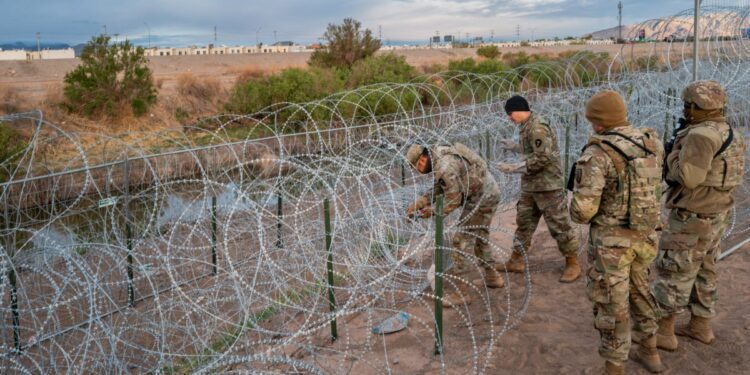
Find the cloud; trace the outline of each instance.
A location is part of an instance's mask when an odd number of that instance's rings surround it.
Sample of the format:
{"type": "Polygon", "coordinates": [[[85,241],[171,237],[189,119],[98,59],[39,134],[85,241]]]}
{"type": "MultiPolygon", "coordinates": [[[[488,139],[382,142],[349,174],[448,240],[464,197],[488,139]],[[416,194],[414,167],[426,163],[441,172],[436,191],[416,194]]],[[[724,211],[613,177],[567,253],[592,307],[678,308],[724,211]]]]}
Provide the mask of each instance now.
{"type": "MultiPolygon", "coordinates": [[[[384,38],[407,40],[424,40],[438,31],[442,34],[464,34],[489,36],[493,29],[496,36],[515,39],[516,25],[520,25],[522,37],[529,37],[533,29],[537,36],[578,35],[616,25],[616,0],[584,0],[353,0],[342,2],[326,0],[214,0],[132,0],[125,2],[110,0],[78,0],[74,2],[55,0],[36,0],[33,7],[21,1],[7,2],[3,6],[3,20],[0,24],[0,41],[32,40],[39,31],[43,40],[77,43],[86,41],[106,28],[109,34],[117,33],[136,41],[148,40],[149,30],[154,43],[203,44],[213,43],[215,25],[219,44],[252,44],[257,39],[268,44],[280,39],[307,43],[316,41],[323,33],[327,24],[340,22],[344,17],[354,17],[377,33],[378,25],[382,25],[384,38]]],[[[669,15],[690,6],[681,0],[624,0],[626,22],[639,22],[657,15],[669,15]]]]}

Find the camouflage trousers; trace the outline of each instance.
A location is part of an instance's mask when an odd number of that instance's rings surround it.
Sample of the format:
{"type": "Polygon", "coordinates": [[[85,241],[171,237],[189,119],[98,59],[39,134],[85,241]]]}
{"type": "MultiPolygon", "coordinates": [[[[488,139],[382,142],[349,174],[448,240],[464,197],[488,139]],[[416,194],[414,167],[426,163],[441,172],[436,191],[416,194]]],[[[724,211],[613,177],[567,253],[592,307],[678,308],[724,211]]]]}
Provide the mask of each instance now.
{"type": "Polygon", "coordinates": [[[489,228],[500,199],[500,190],[494,180],[487,184],[483,193],[469,196],[464,203],[457,227],[452,239],[453,250],[450,254],[454,266],[450,273],[455,274],[460,274],[468,272],[472,269],[471,262],[467,262],[466,255],[473,253],[481,263],[482,267],[486,269],[493,267],[495,262],[489,244],[489,228]]]}
{"type": "Polygon", "coordinates": [[[514,251],[521,253],[529,251],[533,235],[537,228],[540,219],[543,215],[552,236],[557,242],[559,251],[565,256],[576,256],[579,248],[579,241],[571,226],[567,203],[567,197],[563,189],[545,192],[521,192],[516,208],[517,209],[516,220],[517,228],[515,234],[514,251]]]}
{"type": "Polygon", "coordinates": [[[709,215],[698,215],[685,210],[673,209],[670,213],[667,231],[661,237],[659,255],[656,262],[658,277],[652,288],[660,307],[668,314],[681,313],[688,304],[693,315],[707,318],[715,317],[715,305],[717,298],[716,260],[720,246],[720,242],[727,225],[727,212],[709,215]]]}
{"type": "Polygon", "coordinates": [[[590,230],[588,254],[589,266],[587,273],[587,296],[593,305],[594,325],[600,334],[599,354],[603,358],[616,361],[623,361],[627,360],[631,344],[631,315],[633,319],[632,331],[642,339],[655,334],[659,317],[656,302],[649,288],[648,273],[649,266],[656,257],[658,237],[655,232],[648,235],[622,227],[598,226],[592,225],[590,230]]]}

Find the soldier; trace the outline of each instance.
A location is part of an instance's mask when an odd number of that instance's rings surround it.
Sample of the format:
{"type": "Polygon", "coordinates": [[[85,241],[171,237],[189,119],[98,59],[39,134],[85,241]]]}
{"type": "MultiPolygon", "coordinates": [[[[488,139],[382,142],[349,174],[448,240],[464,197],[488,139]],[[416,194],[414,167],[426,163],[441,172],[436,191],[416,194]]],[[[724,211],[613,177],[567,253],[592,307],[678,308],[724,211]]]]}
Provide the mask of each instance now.
{"type": "Polygon", "coordinates": [[[684,118],[679,123],[683,126],[675,131],[675,136],[665,162],[665,178],[668,184],[666,208],[670,209],[667,230],[662,234],[657,263],[658,276],[653,286],[655,296],[666,315],[659,323],[657,346],[667,350],[675,350],[678,346],[674,325],[676,316],[689,306],[692,317],[688,325],[677,330],[677,335],[690,337],[705,344],[710,344],[716,341],[709,322],[715,316],[716,290],[716,261],[722,236],[726,228],[728,213],[734,204],[733,192],[743,181],[746,144],[741,133],[735,134],[723,115],[727,96],[722,86],[714,81],[697,81],[687,86],[682,95],[684,102],[684,118]]]}
{"type": "Polygon", "coordinates": [[[579,245],[578,239],[570,224],[567,205],[567,197],[563,187],[563,178],[557,141],[555,133],[546,121],[530,111],[528,102],[522,96],[513,96],[505,104],[505,110],[512,122],[520,126],[520,143],[505,139],[501,141],[502,148],[524,154],[525,162],[514,164],[501,163],[498,168],[505,173],[522,173],[521,184],[521,194],[518,201],[516,218],[517,228],[515,233],[514,250],[509,261],[500,267],[512,272],[524,272],[525,266],[523,252],[529,252],[533,235],[542,215],[566,262],[565,268],[559,281],[569,283],[578,279],[581,273],[577,256],[579,245]]]}
{"type": "MultiPolygon", "coordinates": [[[[444,212],[446,216],[459,207],[463,207],[458,225],[462,227],[454,235],[452,240],[453,250],[450,255],[454,265],[451,274],[460,275],[468,272],[469,268],[462,254],[474,253],[481,261],[484,271],[484,279],[474,280],[475,284],[492,288],[501,288],[505,284],[502,278],[494,268],[494,262],[489,246],[489,228],[500,197],[500,189],[492,176],[487,170],[487,164],[480,156],[460,143],[450,146],[438,146],[431,148],[420,145],[412,145],[407,152],[406,159],[417,171],[423,174],[434,171],[434,187],[407,208],[407,216],[427,218],[433,215],[432,201],[439,195],[444,195],[445,203],[444,212]]],[[[467,295],[463,297],[457,292],[447,293],[443,300],[443,304],[448,307],[471,302],[467,295]]]]}
{"type": "Polygon", "coordinates": [[[586,116],[595,131],[574,167],[574,193],[570,211],[572,221],[583,224],[590,224],[588,253],[589,267],[587,274],[587,295],[593,306],[595,327],[600,333],[599,355],[605,359],[606,374],[624,374],[623,362],[628,359],[631,343],[631,313],[635,321],[633,325],[634,339],[641,344],[630,356],[652,372],[665,371],[656,348],[657,306],[648,284],[648,267],[655,258],[658,238],[656,231],[660,218],[659,204],[663,147],[653,129],[635,129],[628,123],[626,106],[621,96],[613,91],[603,91],[591,97],[586,107],[586,116]]]}

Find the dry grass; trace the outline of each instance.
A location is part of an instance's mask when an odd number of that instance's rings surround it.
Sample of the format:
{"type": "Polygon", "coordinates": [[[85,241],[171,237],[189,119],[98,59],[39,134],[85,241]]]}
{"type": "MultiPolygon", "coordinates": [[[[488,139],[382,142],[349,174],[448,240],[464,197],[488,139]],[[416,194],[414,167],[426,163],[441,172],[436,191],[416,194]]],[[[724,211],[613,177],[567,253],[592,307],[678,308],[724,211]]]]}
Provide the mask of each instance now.
{"type": "Polygon", "coordinates": [[[18,88],[6,85],[0,84],[0,114],[7,114],[20,112],[28,110],[31,108],[29,101],[21,94],[18,88]]]}
{"type": "Polygon", "coordinates": [[[192,99],[212,102],[221,94],[222,90],[220,82],[216,79],[212,77],[206,77],[198,78],[190,73],[182,73],[177,78],[177,93],[181,96],[192,99]]]}

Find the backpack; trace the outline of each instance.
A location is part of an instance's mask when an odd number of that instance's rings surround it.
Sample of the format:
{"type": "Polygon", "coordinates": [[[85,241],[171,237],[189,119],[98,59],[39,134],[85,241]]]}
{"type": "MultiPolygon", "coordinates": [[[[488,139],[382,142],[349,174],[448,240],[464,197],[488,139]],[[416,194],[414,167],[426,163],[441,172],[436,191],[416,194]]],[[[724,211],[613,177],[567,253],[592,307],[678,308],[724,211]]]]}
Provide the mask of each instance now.
{"type": "Polygon", "coordinates": [[[640,231],[651,231],[655,229],[660,221],[660,209],[662,169],[661,150],[659,142],[655,132],[649,128],[642,131],[643,136],[641,142],[623,134],[611,131],[598,135],[593,136],[589,144],[597,144],[611,159],[617,172],[619,181],[618,190],[624,196],[623,205],[620,213],[627,217],[629,229],[640,231]]]}

